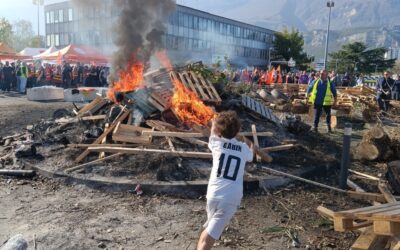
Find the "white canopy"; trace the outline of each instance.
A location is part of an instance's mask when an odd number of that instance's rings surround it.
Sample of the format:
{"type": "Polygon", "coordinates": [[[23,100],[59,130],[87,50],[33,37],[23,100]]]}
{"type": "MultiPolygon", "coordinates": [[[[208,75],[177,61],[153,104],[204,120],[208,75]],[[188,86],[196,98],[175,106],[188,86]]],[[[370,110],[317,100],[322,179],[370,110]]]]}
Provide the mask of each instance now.
{"type": "Polygon", "coordinates": [[[44,48],[32,48],[28,47],[24,49],[18,53],[19,55],[26,56],[32,56],[45,52],[46,49],[44,48]]]}
{"type": "Polygon", "coordinates": [[[40,52],[33,56],[33,59],[37,60],[42,58],[42,57],[50,54],[58,50],[56,47],[52,46],[51,47],[44,51],[45,52],[40,53],[40,52]]]}

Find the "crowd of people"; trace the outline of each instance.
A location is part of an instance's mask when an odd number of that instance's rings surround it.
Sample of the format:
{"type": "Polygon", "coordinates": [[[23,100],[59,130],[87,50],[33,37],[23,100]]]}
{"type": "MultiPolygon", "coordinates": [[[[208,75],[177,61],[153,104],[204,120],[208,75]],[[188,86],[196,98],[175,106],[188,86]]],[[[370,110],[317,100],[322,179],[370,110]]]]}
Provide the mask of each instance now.
{"type": "MultiPolygon", "coordinates": [[[[261,84],[259,85],[268,84],[286,83],[293,84],[309,84],[316,79],[320,77],[320,72],[313,71],[309,72],[304,71],[290,72],[282,72],[279,66],[277,69],[265,70],[261,70],[256,68],[252,70],[237,70],[227,74],[229,79],[235,82],[240,82],[256,84],[261,84]]],[[[330,71],[329,76],[330,80],[337,86],[352,86],[353,80],[347,72],[341,76],[334,71],[330,71]]]]}
{"type": "Polygon", "coordinates": [[[64,88],[89,87],[107,87],[108,85],[107,79],[110,71],[108,67],[103,66],[85,65],[78,63],[72,65],[67,62],[63,62],[61,65],[53,64],[28,63],[19,61],[10,63],[7,60],[4,64],[0,62],[0,89],[5,92],[14,91],[24,94],[27,88],[38,87],[46,85],[55,86],[64,88]]]}

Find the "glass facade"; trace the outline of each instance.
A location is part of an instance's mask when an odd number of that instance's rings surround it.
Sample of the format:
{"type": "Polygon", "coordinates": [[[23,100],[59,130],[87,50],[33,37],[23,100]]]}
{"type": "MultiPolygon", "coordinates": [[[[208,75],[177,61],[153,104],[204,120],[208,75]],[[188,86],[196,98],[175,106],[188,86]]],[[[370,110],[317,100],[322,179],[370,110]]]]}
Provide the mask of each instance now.
{"type": "MultiPolygon", "coordinates": [[[[178,5],[175,12],[169,18],[166,33],[163,37],[163,43],[165,47],[175,60],[186,60],[197,58],[213,63],[217,58],[228,56],[233,64],[260,65],[266,65],[268,61],[268,51],[271,46],[274,35],[274,31],[225,18],[183,6],[178,5]]],[[[65,46],[71,43],[84,44],[100,47],[113,47],[113,40],[112,25],[120,11],[113,6],[111,0],[101,0],[105,3],[91,8],[76,8],[69,1],[45,6],[46,40],[46,46],[65,46]]]]}

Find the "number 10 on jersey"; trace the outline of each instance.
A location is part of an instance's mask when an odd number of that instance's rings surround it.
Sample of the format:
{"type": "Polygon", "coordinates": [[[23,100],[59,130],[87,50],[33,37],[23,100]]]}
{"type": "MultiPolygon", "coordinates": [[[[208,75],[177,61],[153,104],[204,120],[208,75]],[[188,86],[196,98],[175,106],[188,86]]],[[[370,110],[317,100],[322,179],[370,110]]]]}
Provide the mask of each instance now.
{"type": "Polygon", "coordinates": [[[228,155],[228,157],[226,157],[226,154],[222,153],[219,159],[219,166],[218,168],[217,177],[221,177],[222,170],[223,172],[223,178],[234,181],[236,180],[240,165],[241,161],[241,159],[239,157],[231,155],[228,155]],[[229,173],[232,166],[234,169],[232,177],[231,175],[230,177],[229,173]]]}

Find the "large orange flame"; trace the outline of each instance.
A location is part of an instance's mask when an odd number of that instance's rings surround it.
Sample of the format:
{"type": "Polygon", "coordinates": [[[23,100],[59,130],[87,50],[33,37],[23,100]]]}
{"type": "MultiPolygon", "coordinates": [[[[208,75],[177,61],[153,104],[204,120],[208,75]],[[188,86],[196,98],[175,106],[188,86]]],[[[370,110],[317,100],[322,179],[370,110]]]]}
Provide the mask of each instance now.
{"type": "Polygon", "coordinates": [[[175,80],[173,81],[174,87],[174,94],[171,101],[171,107],[178,118],[179,119],[187,124],[193,124],[202,125],[206,126],[210,120],[214,118],[216,114],[212,109],[204,104],[199,98],[196,94],[186,88],[180,81],[175,80]]]}
{"type": "Polygon", "coordinates": [[[111,100],[115,101],[115,94],[118,92],[130,92],[143,87],[144,85],[144,64],[138,61],[132,61],[129,65],[127,69],[119,73],[119,79],[118,81],[113,83],[112,87],[110,87],[108,92],[108,96],[111,100]]]}

